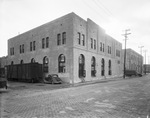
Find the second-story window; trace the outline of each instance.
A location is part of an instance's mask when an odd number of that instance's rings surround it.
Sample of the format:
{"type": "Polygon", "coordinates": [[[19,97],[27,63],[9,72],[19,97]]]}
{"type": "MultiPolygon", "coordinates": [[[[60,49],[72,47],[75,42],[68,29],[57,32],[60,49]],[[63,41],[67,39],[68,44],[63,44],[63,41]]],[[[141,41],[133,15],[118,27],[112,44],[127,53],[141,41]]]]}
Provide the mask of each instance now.
{"type": "Polygon", "coordinates": [[[102,51],[102,42],[100,42],[100,51],[102,51]]]}
{"type": "Polygon", "coordinates": [[[93,38],[91,38],[91,49],[93,49],[93,38]]]}
{"type": "Polygon", "coordinates": [[[36,44],[35,46],[36,41],[33,41],[33,50],[37,49],[36,48],[36,44]]]}
{"type": "Polygon", "coordinates": [[[57,34],[57,45],[61,45],[61,34],[57,34]]]}
{"type": "Polygon", "coordinates": [[[63,32],[62,35],[62,44],[66,44],[66,32],[63,32]]]}
{"type": "Polygon", "coordinates": [[[24,44],[20,45],[20,54],[23,53],[24,53],[24,44]]]}
{"type": "Polygon", "coordinates": [[[81,39],[80,32],[78,32],[78,39],[77,37],[78,41],[79,46],[81,43],[81,39]]]}
{"type": "Polygon", "coordinates": [[[50,47],[49,46],[49,37],[46,37],[46,48],[50,47]]]}
{"type": "Polygon", "coordinates": [[[105,51],[105,47],[104,46],[105,46],[103,42],[103,52],[105,51]]]}
{"type": "Polygon", "coordinates": [[[11,48],[10,49],[10,55],[14,55],[14,47],[13,47],[11,48]]]}
{"type": "Polygon", "coordinates": [[[116,50],[116,56],[120,57],[120,50],[116,50]]]}
{"type": "Polygon", "coordinates": [[[20,53],[22,53],[22,48],[20,44],[20,53]]]}
{"type": "Polygon", "coordinates": [[[32,41],[34,42],[30,42],[30,51],[34,51],[36,48],[36,41],[32,41]]]}
{"type": "Polygon", "coordinates": [[[24,44],[22,44],[22,53],[24,53],[24,44]]]}
{"type": "Polygon", "coordinates": [[[85,46],[85,36],[86,35],[82,34],[82,45],[85,46]]]}
{"type": "Polygon", "coordinates": [[[42,47],[44,50],[45,46],[45,38],[43,38],[42,41],[42,47]]]}
{"type": "Polygon", "coordinates": [[[94,38],[94,49],[96,49],[96,40],[94,38]]]}
{"type": "Polygon", "coordinates": [[[30,51],[32,51],[32,42],[30,42],[30,51]]]}

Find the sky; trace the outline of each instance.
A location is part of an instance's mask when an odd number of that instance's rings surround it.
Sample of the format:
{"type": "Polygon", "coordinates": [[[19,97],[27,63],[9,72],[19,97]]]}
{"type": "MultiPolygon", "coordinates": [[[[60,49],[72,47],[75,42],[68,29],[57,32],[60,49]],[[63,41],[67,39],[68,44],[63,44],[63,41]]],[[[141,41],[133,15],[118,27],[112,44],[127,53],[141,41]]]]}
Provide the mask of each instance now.
{"type": "Polygon", "coordinates": [[[127,48],[131,48],[140,54],[140,46],[144,46],[142,49],[142,54],[144,58],[145,56],[144,50],[146,50],[146,63],[150,63],[150,0],[0,0],[0,57],[7,55],[7,41],[11,38],[41,25],[51,21],[69,13],[73,12],[75,13],[84,19],[90,18],[105,30],[107,34],[111,36],[117,40],[122,43],[122,48],[124,48],[124,36],[121,34],[124,34],[126,29],[131,29],[128,33],[132,33],[128,37],[127,44],[127,48]]]}

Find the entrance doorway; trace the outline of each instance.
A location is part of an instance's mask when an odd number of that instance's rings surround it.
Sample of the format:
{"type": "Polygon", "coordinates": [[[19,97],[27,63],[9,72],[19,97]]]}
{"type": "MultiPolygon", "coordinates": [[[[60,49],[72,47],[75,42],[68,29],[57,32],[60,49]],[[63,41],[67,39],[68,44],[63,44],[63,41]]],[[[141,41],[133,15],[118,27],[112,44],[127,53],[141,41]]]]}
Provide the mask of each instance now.
{"type": "Polygon", "coordinates": [[[105,76],[105,62],[104,58],[102,58],[101,63],[101,76],[105,76]]]}
{"type": "Polygon", "coordinates": [[[85,77],[85,59],[83,54],[82,53],[79,57],[79,78],[85,77]]]}

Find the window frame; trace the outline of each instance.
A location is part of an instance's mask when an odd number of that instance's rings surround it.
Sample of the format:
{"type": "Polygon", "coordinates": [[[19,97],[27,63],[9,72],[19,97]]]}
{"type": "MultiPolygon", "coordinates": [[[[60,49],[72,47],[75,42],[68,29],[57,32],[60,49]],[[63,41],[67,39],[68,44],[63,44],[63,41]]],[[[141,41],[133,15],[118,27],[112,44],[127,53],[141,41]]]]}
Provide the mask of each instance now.
{"type": "Polygon", "coordinates": [[[62,44],[66,44],[66,32],[63,32],[62,35],[62,44]]]}
{"type": "Polygon", "coordinates": [[[66,73],[66,58],[64,54],[60,54],[58,58],[58,73],[66,73]]]}
{"type": "Polygon", "coordinates": [[[49,37],[46,37],[46,48],[49,48],[49,37]]]}

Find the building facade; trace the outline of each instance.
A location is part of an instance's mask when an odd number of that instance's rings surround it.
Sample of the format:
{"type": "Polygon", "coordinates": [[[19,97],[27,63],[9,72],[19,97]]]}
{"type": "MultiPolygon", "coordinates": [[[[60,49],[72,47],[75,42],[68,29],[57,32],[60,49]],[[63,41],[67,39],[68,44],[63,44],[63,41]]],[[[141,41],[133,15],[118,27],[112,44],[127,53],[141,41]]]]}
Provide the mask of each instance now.
{"type": "MultiPolygon", "coordinates": [[[[126,66],[125,64],[126,70],[133,70],[137,72],[138,73],[142,73],[143,71],[143,56],[139,54],[133,50],[129,48],[127,49],[126,50],[126,66]]],[[[123,48],[123,54],[124,56],[124,51],[125,51],[123,48]]]]}
{"type": "Polygon", "coordinates": [[[122,61],[122,44],[106,34],[104,30],[94,22],[89,19],[85,20],[80,17],[74,13],[71,13],[66,15],[55,20],[26,32],[8,40],[8,65],[15,64],[28,63],[32,63],[37,62],[43,64],[44,70],[44,77],[48,76],[48,74],[58,74],[61,79],[66,82],[73,83],[96,80],[111,77],[118,77],[123,75],[122,66],[123,68],[122,61]]]}
{"type": "Polygon", "coordinates": [[[149,73],[150,73],[150,64],[144,64],[143,67],[143,73],[146,73],[144,74],[149,73]]]}
{"type": "Polygon", "coordinates": [[[0,57],[0,68],[4,68],[7,64],[7,56],[2,56],[4,57],[0,57]]]}

